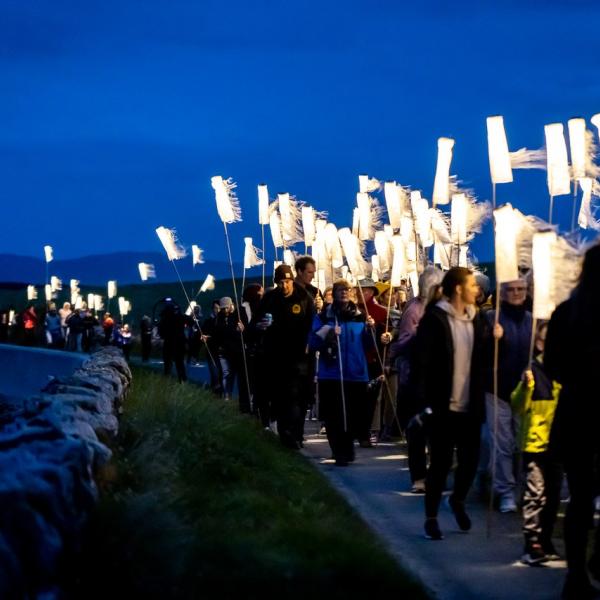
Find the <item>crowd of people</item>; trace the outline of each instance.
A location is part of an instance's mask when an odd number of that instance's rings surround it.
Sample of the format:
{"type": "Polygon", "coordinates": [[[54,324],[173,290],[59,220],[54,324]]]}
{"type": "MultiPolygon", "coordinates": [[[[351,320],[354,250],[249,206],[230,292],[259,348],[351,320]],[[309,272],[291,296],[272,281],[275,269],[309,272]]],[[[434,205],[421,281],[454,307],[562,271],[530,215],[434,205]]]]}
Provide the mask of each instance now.
{"type": "MultiPolygon", "coordinates": [[[[569,300],[558,307],[549,322],[536,322],[532,317],[532,285],[527,276],[500,285],[498,299],[485,275],[457,266],[445,272],[426,266],[414,290],[405,283],[393,289],[389,283],[363,279],[356,285],[339,278],[324,292],[312,285],[316,263],[310,255],[298,258],[293,269],[284,263],[276,268],[271,289],[253,282],[244,289],[239,307],[228,296],[215,299],[205,319],[197,306],[188,316],[168,297],[157,320],[166,374],[175,366],[180,381],[186,381],[186,362],[198,361],[204,347],[213,392],[228,402],[237,395],[240,412],[254,415],[269,431],[275,422],[281,443],[292,450],[303,447],[306,413],[318,415],[337,467],[348,467],[355,459],[355,445],[368,449],[380,439],[405,438],[412,493],[424,495],[424,536],[435,541],[444,539],[437,517],[449,473],[453,472],[452,492],[446,499],[460,529],[467,532],[472,526],[466,507],[467,496],[475,482],[495,500],[495,508],[503,514],[522,510],[524,546],[521,561],[533,566],[559,557],[552,540],[565,472],[570,496],[565,522],[564,538],[568,568],[564,598],[594,597],[589,574],[600,582],[600,534],[590,561],[586,560],[588,534],[593,525],[595,500],[600,494],[600,435],[600,405],[593,375],[600,362],[600,319],[596,301],[600,296],[600,245],[593,246],[585,256],[580,282],[569,300]]],[[[42,325],[47,346],[79,351],[88,351],[99,327],[102,341],[119,345],[127,355],[132,337],[128,325],[118,326],[108,313],[100,324],[86,307],[74,310],[66,302],[60,311],[52,304],[42,320],[31,305],[17,318],[23,343],[34,344],[42,325]]],[[[148,359],[155,329],[152,321],[146,316],[139,325],[143,359],[148,359]]],[[[6,315],[0,315],[1,336],[6,333],[6,315]]]]}
{"type": "Polygon", "coordinates": [[[30,302],[21,313],[11,309],[0,310],[0,343],[10,342],[30,346],[40,346],[52,349],[88,353],[94,351],[98,346],[111,344],[120,347],[128,360],[133,339],[132,332],[128,324],[115,321],[109,312],[105,312],[101,321],[93,310],[89,310],[85,301],[78,307],[74,307],[67,301],[59,310],[53,301],[43,307],[37,307],[30,302]]]}
{"type": "Polygon", "coordinates": [[[426,538],[437,541],[444,539],[437,517],[448,475],[453,471],[452,489],[447,501],[460,530],[469,531],[472,525],[466,507],[467,496],[475,482],[495,500],[495,509],[502,513],[522,511],[524,547],[521,561],[533,566],[560,558],[552,540],[565,472],[571,494],[565,520],[564,536],[568,572],[562,596],[566,598],[594,597],[589,572],[600,582],[600,537],[590,560],[586,562],[587,536],[592,526],[596,498],[600,496],[598,415],[597,391],[593,382],[594,366],[600,364],[600,325],[596,303],[600,293],[600,245],[587,251],[580,283],[569,301],[559,306],[549,323],[532,319],[532,285],[527,276],[499,286],[499,298],[491,291],[488,277],[459,266],[444,272],[429,266],[420,274],[418,291],[364,279],[357,286],[342,278],[323,293],[311,284],[316,267],[311,257],[299,257],[294,269],[284,264],[275,269],[274,287],[265,291],[256,283],[246,288],[239,311],[228,296],[214,301],[211,315],[202,322],[202,338],[214,358],[210,366],[212,390],[229,400],[237,381],[240,411],[255,413],[267,429],[274,420],[282,443],[289,448],[302,448],[306,411],[316,407],[337,466],[345,467],[354,461],[356,444],[367,449],[378,439],[404,435],[407,443],[412,492],[424,496],[426,538]]]}

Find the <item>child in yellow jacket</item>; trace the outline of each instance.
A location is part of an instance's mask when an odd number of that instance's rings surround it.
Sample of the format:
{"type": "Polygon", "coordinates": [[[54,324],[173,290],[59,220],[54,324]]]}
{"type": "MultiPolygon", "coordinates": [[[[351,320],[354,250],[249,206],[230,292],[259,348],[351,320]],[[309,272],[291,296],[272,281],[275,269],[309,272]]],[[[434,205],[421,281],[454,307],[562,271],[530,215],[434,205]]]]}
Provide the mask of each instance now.
{"type": "Polygon", "coordinates": [[[557,382],[551,381],[544,370],[541,358],[543,353],[547,324],[543,322],[538,329],[535,340],[535,348],[538,353],[530,368],[524,371],[522,380],[510,396],[513,409],[521,418],[520,449],[523,454],[523,463],[526,470],[526,487],[523,499],[523,529],[525,540],[525,550],[521,559],[523,563],[533,565],[558,558],[551,539],[560,500],[560,491],[562,480],[562,467],[557,458],[550,453],[549,448],[550,433],[561,387],[557,382]]]}

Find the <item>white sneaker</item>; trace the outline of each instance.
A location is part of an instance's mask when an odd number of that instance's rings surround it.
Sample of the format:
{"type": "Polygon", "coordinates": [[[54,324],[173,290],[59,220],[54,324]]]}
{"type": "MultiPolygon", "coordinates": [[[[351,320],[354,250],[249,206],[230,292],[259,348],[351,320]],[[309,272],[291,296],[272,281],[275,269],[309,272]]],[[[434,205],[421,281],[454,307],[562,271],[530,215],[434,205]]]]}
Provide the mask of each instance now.
{"type": "Polygon", "coordinates": [[[423,494],[426,492],[425,481],[424,479],[419,479],[421,480],[416,480],[413,484],[410,491],[414,494],[423,494]]]}
{"type": "Polygon", "coordinates": [[[501,498],[499,506],[499,511],[502,513],[517,513],[517,506],[515,502],[513,497],[508,495],[501,498]]]}

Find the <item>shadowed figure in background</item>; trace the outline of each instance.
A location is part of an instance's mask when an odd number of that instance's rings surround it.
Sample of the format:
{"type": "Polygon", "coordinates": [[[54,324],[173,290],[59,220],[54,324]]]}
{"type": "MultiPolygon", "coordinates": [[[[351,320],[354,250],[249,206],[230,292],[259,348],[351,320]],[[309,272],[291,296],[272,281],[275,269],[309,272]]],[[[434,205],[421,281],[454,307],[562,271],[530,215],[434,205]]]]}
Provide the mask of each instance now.
{"type": "Polygon", "coordinates": [[[185,366],[185,357],[186,341],[185,332],[186,318],[181,312],[180,307],[170,299],[165,299],[165,306],[160,314],[158,328],[158,332],[163,341],[163,350],[164,372],[167,376],[171,374],[173,363],[175,365],[179,382],[185,382],[187,378],[185,366]]]}
{"type": "MultiPolygon", "coordinates": [[[[595,597],[586,568],[586,554],[589,529],[593,526],[594,501],[598,488],[598,467],[600,463],[600,407],[598,387],[598,368],[600,364],[600,245],[595,245],[585,255],[580,281],[570,298],[558,306],[550,320],[545,344],[544,365],[548,375],[562,385],[551,432],[550,449],[560,455],[563,460],[571,497],[566,512],[564,536],[568,569],[562,598],[581,599],[595,597]]],[[[596,529],[594,552],[588,565],[589,571],[596,581],[600,583],[600,532],[596,529]]]]}

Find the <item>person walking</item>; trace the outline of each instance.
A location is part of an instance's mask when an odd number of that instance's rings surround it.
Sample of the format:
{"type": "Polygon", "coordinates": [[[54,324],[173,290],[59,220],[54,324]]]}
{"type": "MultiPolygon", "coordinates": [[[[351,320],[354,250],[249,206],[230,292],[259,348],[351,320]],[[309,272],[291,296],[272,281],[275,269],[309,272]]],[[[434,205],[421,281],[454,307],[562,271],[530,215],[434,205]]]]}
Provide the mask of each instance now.
{"type": "Polygon", "coordinates": [[[400,320],[397,337],[390,346],[390,360],[395,363],[398,379],[398,397],[397,402],[400,423],[406,432],[409,471],[412,483],[411,492],[418,494],[425,492],[425,481],[427,465],[426,448],[426,438],[424,428],[415,420],[410,428],[406,426],[418,412],[416,401],[413,378],[411,378],[411,367],[414,357],[415,340],[419,323],[425,313],[427,306],[433,307],[440,298],[438,292],[443,276],[442,270],[433,267],[427,267],[419,277],[419,294],[408,302],[400,320]]]}
{"type": "Polygon", "coordinates": [[[62,327],[61,324],[61,319],[54,304],[50,304],[48,311],[45,318],[45,328],[46,342],[49,348],[53,348],[57,349],[62,348],[64,344],[62,327]]]}
{"type": "Polygon", "coordinates": [[[310,348],[319,352],[318,380],[321,416],[325,424],[328,441],[337,466],[346,466],[355,459],[354,442],[362,433],[365,397],[369,380],[367,353],[374,343],[371,330],[375,327],[374,319],[366,316],[350,298],[351,285],[344,278],[335,282],[333,286],[333,303],[325,306],[322,312],[314,318],[310,340],[310,348]]]}
{"type": "MultiPolygon", "coordinates": [[[[498,333],[499,338],[498,375],[498,398],[494,399],[493,386],[492,352],[488,352],[486,402],[487,428],[490,452],[490,460],[489,471],[492,471],[493,450],[495,445],[496,451],[495,479],[493,493],[498,500],[498,507],[501,513],[517,512],[516,495],[516,474],[514,457],[517,450],[516,436],[519,425],[518,417],[513,413],[510,403],[510,395],[521,379],[522,373],[528,366],[533,322],[531,312],[526,310],[527,284],[523,278],[502,285],[498,333]]],[[[496,310],[489,310],[484,313],[490,329],[494,327],[496,310]]]]}
{"type": "Polygon", "coordinates": [[[149,362],[152,346],[152,341],[153,327],[152,322],[149,316],[144,315],[140,322],[141,349],[142,355],[142,362],[149,362]]]}
{"type": "Polygon", "coordinates": [[[443,540],[437,517],[444,485],[452,464],[455,448],[457,457],[453,491],[448,503],[461,530],[468,531],[471,527],[471,521],[465,509],[465,500],[477,469],[481,427],[485,412],[482,361],[486,328],[475,307],[478,288],[471,270],[454,266],[445,275],[442,281],[443,298],[422,317],[417,331],[414,363],[417,401],[423,415],[427,415],[425,424],[430,445],[430,464],[426,477],[424,533],[429,540],[443,540]]]}
{"type": "Polygon", "coordinates": [[[186,317],[182,314],[179,306],[170,298],[165,299],[165,306],[161,312],[158,327],[158,332],[163,341],[163,352],[164,374],[170,376],[173,364],[175,365],[179,383],[187,382],[187,377],[185,365],[185,358],[186,340],[185,333],[186,317]]]}
{"type": "Polygon", "coordinates": [[[274,278],[275,288],[265,293],[252,324],[257,334],[261,338],[257,346],[257,403],[263,426],[268,427],[269,419],[276,419],[279,437],[283,445],[295,449],[301,448],[303,441],[303,431],[306,406],[307,373],[305,368],[306,362],[308,338],[314,314],[314,303],[312,297],[304,290],[294,285],[294,276],[291,268],[287,265],[280,265],[275,269],[274,278]]]}
{"type": "Polygon", "coordinates": [[[245,328],[240,319],[239,314],[230,297],[221,297],[220,302],[220,311],[217,316],[214,334],[218,342],[218,358],[221,365],[223,397],[226,401],[232,399],[234,386],[237,381],[239,408],[241,413],[247,413],[251,412],[251,402],[246,374],[246,370],[242,345],[244,341],[242,334],[245,328]]]}
{"type": "MultiPolygon", "coordinates": [[[[548,376],[562,385],[551,432],[550,448],[558,452],[563,460],[569,488],[570,498],[565,517],[564,535],[567,563],[567,573],[562,598],[579,600],[594,597],[595,591],[591,585],[586,565],[588,533],[593,524],[594,500],[598,487],[598,466],[600,462],[600,404],[598,400],[597,374],[600,363],[600,313],[597,308],[600,295],[600,245],[596,244],[586,252],[579,283],[569,299],[558,306],[549,321],[544,354],[544,366],[548,376]]],[[[596,528],[594,549],[587,568],[596,581],[600,583],[600,530],[596,528]]]]}
{"type": "Polygon", "coordinates": [[[120,348],[127,362],[129,362],[130,357],[130,353],[132,341],[132,333],[128,324],[124,324],[117,328],[116,335],[116,344],[118,348],[120,348]]]}
{"type": "Polygon", "coordinates": [[[561,388],[560,384],[550,379],[545,371],[542,360],[547,329],[547,323],[542,323],[538,328],[535,339],[535,349],[537,353],[529,369],[525,370],[521,381],[511,396],[511,402],[514,412],[520,416],[521,424],[519,439],[519,448],[522,453],[522,463],[525,469],[526,483],[522,507],[525,547],[521,560],[524,564],[533,565],[559,558],[552,542],[552,535],[560,501],[560,492],[562,481],[562,466],[554,450],[549,451],[549,440],[551,427],[561,388]]]}

